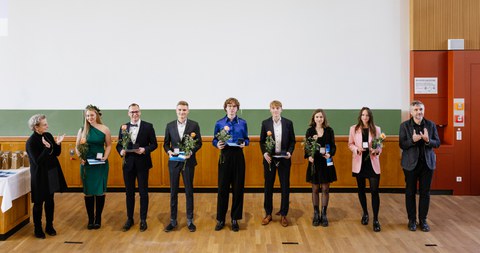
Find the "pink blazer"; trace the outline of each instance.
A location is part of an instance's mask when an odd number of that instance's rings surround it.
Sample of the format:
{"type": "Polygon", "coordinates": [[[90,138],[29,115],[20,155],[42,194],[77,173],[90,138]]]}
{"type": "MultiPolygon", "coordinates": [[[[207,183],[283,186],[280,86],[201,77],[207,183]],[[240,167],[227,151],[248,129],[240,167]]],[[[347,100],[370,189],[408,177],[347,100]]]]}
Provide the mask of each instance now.
{"type": "MultiPolygon", "coordinates": [[[[348,144],[349,148],[352,152],[352,172],[359,173],[361,168],[362,160],[362,154],[358,155],[357,152],[358,149],[362,149],[362,129],[355,131],[355,125],[350,127],[348,144]]],[[[379,155],[374,155],[370,154],[370,158],[367,162],[371,161],[373,169],[376,174],[380,174],[380,164],[379,155]]],[[[372,138],[370,131],[368,140],[369,146],[371,146],[372,138]]],[[[381,133],[380,127],[376,126],[377,135],[380,135],[381,133]]],[[[379,153],[381,153],[383,149],[379,148],[379,153]]]]}

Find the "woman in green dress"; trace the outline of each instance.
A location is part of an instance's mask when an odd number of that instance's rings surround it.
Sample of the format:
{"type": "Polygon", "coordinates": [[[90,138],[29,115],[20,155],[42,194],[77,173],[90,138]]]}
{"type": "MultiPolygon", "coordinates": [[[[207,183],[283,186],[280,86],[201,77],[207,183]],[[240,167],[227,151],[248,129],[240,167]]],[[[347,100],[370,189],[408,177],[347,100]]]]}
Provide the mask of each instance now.
{"type": "Polygon", "coordinates": [[[76,149],[77,155],[81,158],[80,173],[83,185],[85,204],[88,216],[88,229],[99,229],[101,226],[101,216],[105,201],[105,195],[107,184],[109,164],[107,159],[111,150],[111,136],[109,128],[102,124],[100,109],[93,105],[88,105],[85,109],[84,113],[85,119],[84,126],[78,132],[76,142],[76,149]],[[89,164],[88,162],[91,158],[92,160],[89,164]]]}

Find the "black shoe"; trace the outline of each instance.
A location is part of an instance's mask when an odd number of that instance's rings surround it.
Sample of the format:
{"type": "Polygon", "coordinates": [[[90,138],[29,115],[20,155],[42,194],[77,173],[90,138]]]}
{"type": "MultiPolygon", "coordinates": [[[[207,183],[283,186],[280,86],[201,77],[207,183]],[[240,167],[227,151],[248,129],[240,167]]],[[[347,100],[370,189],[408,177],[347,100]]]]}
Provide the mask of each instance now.
{"type": "Polygon", "coordinates": [[[41,239],[45,239],[46,237],[46,236],[41,227],[39,228],[36,227],[34,230],[35,237],[41,239]]]}
{"type": "Polygon", "coordinates": [[[215,231],[219,231],[222,230],[225,225],[225,222],[223,221],[217,221],[217,223],[215,227],[215,231]]]}
{"type": "Polygon", "coordinates": [[[427,219],[423,219],[422,221],[421,219],[419,225],[422,231],[425,232],[429,232],[430,230],[430,228],[426,220],[427,219]]]}
{"type": "Polygon", "coordinates": [[[195,232],[196,230],[196,226],[192,223],[191,223],[187,226],[190,232],[195,232]]]}
{"type": "Polygon", "coordinates": [[[375,232],[379,232],[381,231],[381,227],[379,222],[378,220],[374,220],[373,223],[373,231],[375,232]]]}
{"type": "Polygon", "coordinates": [[[140,232],[142,232],[146,231],[148,227],[146,221],[147,220],[141,220],[140,223],[140,232]]]}
{"type": "Polygon", "coordinates": [[[362,218],[361,219],[361,224],[364,225],[368,225],[369,219],[369,215],[367,214],[363,214],[362,218]]]}
{"type": "Polygon", "coordinates": [[[95,220],[93,225],[93,229],[97,229],[101,228],[101,217],[95,217],[95,220]]]}
{"type": "Polygon", "coordinates": [[[176,227],[176,225],[174,225],[171,223],[169,223],[164,229],[165,232],[169,232],[173,231],[176,227]]]}
{"type": "Polygon", "coordinates": [[[47,226],[45,229],[46,234],[51,235],[49,236],[53,236],[57,235],[57,233],[55,229],[54,230],[53,226],[47,226]]]}
{"type": "Polygon", "coordinates": [[[329,224],[327,217],[327,207],[325,206],[322,207],[321,218],[321,224],[323,227],[327,227],[329,224]]]}
{"type": "Polygon", "coordinates": [[[416,224],[416,220],[409,220],[408,225],[408,229],[411,231],[416,231],[417,227],[416,224]]]}
{"type": "Polygon", "coordinates": [[[122,231],[125,232],[129,230],[133,225],[134,223],[133,219],[127,219],[127,220],[122,228],[122,231]]]}
{"type": "Polygon", "coordinates": [[[326,215],[325,215],[321,217],[321,225],[324,227],[328,227],[329,225],[329,223],[326,215]]]}
{"type": "Polygon", "coordinates": [[[320,216],[318,211],[314,211],[314,214],[312,224],[314,226],[319,226],[321,221],[320,218],[320,216]]]}
{"type": "Polygon", "coordinates": [[[232,231],[237,232],[238,232],[240,228],[239,229],[239,225],[237,221],[238,220],[232,220],[232,231]]]}

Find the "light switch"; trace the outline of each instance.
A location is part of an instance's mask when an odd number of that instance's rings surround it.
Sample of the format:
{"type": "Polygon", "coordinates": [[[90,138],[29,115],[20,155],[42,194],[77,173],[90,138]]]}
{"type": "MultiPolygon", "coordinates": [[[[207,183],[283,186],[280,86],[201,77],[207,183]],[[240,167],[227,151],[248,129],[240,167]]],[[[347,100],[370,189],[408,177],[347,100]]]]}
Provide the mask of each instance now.
{"type": "Polygon", "coordinates": [[[457,130],[456,135],[456,140],[462,140],[462,132],[459,130],[457,130]]]}

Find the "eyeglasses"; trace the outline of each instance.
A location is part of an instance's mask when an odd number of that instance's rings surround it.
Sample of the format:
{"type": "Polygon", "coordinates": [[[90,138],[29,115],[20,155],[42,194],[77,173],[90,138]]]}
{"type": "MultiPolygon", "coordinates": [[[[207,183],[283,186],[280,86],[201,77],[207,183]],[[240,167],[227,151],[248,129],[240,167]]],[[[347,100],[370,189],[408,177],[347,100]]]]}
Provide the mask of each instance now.
{"type": "Polygon", "coordinates": [[[131,111],[128,113],[133,114],[137,114],[141,112],[137,110],[138,111],[131,111]]]}

